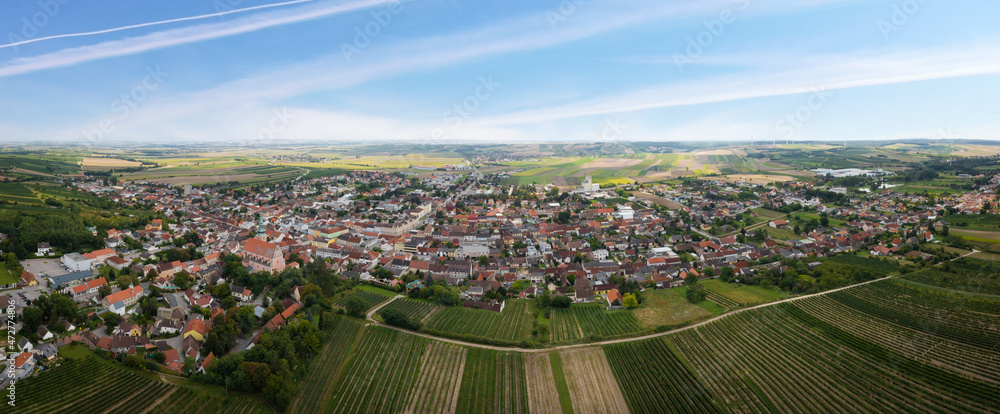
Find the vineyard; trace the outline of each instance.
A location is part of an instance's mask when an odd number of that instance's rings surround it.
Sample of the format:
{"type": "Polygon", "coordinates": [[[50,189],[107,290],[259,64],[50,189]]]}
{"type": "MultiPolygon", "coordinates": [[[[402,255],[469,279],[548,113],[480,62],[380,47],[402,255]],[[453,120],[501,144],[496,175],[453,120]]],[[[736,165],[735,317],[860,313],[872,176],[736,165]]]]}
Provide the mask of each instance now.
{"type": "Polygon", "coordinates": [[[505,413],[528,413],[528,393],[522,353],[516,352],[501,352],[478,348],[470,348],[468,354],[462,376],[461,390],[458,396],[456,413],[482,413],[486,412],[505,413]]]}
{"type": "Polygon", "coordinates": [[[346,295],[334,301],[334,304],[338,306],[344,307],[349,300],[354,297],[357,297],[363,300],[367,306],[365,310],[367,310],[389,299],[390,297],[385,295],[363,290],[359,290],[346,295]]]}
{"type": "Polygon", "coordinates": [[[628,409],[620,390],[620,384],[616,384],[615,378],[602,350],[596,347],[568,350],[560,353],[563,370],[574,412],[580,414],[628,413],[628,409]]]}
{"type": "Polygon", "coordinates": [[[967,292],[1000,296],[1000,264],[988,261],[965,258],[948,263],[947,267],[934,267],[921,270],[905,275],[905,279],[919,283],[942,288],[967,292]]]}
{"type": "Polygon", "coordinates": [[[552,314],[552,342],[570,341],[586,337],[612,338],[626,336],[642,332],[643,329],[631,311],[625,310],[606,311],[602,304],[576,304],[566,309],[553,309],[552,314]]]}
{"type": "Polygon", "coordinates": [[[917,331],[992,351],[1000,351],[1000,301],[935,291],[918,287],[894,280],[887,280],[833,293],[829,297],[856,310],[889,322],[917,331]]]}
{"type": "Polygon", "coordinates": [[[658,412],[661,407],[673,407],[675,411],[693,413],[710,413],[718,411],[707,391],[685,367],[669,348],[665,340],[658,338],[650,340],[629,342],[604,346],[604,349],[618,382],[621,386],[631,412],[636,413],[658,412]]]}
{"type": "Polygon", "coordinates": [[[299,394],[289,409],[289,412],[310,413],[320,412],[329,396],[335,379],[346,356],[352,349],[363,328],[361,323],[346,318],[342,318],[332,333],[330,341],[316,359],[307,376],[299,387],[299,394]]]}
{"type": "Polygon", "coordinates": [[[688,289],[694,289],[706,292],[706,299],[710,301],[715,303],[723,308],[736,308],[742,305],[741,304],[729,298],[722,295],[711,290],[707,289],[699,284],[694,284],[696,285],[688,286],[688,289]]]}
{"type": "MultiPolygon", "coordinates": [[[[133,371],[117,367],[93,357],[88,357],[81,360],[66,360],[61,366],[43,374],[23,380],[17,384],[16,413],[97,413],[105,411],[126,414],[153,413],[188,413],[193,412],[216,413],[272,413],[271,409],[257,398],[245,394],[234,395],[227,399],[216,397],[205,392],[159,380],[152,380],[133,371]]],[[[14,412],[9,405],[3,404],[0,413],[14,412]]]]}
{"type": "Polygon", "coordinates": [[[522,300],[507,300],[504,311],[499,313],[493,311],[459,307],[447,307],[433,314],[425,326],[425,330],[432,334],[436,334],[481,342],[485,341],[509,344],[515,344],[529,337],[532,325],[529,302],[522,300]]]}
{"type": "Polygon", "coordinates": [[[410,401],[408,397],[410,390],[417,386],[416,378],[427,341],[420,337],[381,327],[367,327],[356,347],[352,361],[344,369],[344,375],[340,376],[327,406],[326,412],[341,413],[371,412],[376,413],[395,413],[404,411],[410,401]]]}
{"type": "Polygon", "coordinates": [[[830,257],[829,260],[834,262],[848,265],[855,268],[867,269],[873,271],[882,276],[888,275],[897,271],[899,267],[895,262],[864,257],[853,255],[843,254],[830,257]]]}
{"type": "Polygon", "coordinates": [[[433,303],[425,302],[407,298],[397,298],[397,299],[389,303],[382,308],[383,310],[394,309],[399,310],[409,318],[412,318],[422,320],[433,312],[437,306],[433,303]]]}

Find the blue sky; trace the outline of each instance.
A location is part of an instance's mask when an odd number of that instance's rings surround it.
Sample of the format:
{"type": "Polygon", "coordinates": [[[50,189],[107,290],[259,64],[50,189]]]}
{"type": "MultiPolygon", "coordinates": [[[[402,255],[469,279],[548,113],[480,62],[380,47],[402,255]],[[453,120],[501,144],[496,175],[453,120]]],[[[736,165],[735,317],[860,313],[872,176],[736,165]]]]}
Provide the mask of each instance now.
{"type": "Polygon", "coordinates": [[[0,140],[22,142],[41,140],[87,143],[126,141],[212,141],[268,143],[295,140],[373,141],[400,140],[418,143],[548,141],[866,140],[914,137],[1000,139],[1000,24],[1000,3],[993,1],[711,0],[683,1],[513,0],[313,1],[194,0],[131,2],[104,0],[44,0],[6,3],[0,27],[0,140]]]}

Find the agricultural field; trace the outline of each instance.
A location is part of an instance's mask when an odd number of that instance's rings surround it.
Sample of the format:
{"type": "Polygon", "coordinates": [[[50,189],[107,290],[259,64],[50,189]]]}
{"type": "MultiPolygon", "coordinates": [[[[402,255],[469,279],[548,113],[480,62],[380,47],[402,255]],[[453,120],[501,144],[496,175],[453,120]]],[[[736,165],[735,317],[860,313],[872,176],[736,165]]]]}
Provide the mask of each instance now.
{"type": "Polygon", "coordinates": [[[910,329],[991,351],[1000,351],[1000,304],[996,300],[942,292],[924,288],[894,280],[886,280],[851,289],[830,293],[830,298],[856,310],[910,329]]]}
{"type": "Polygon", "coordinates": [[[1000,264],[994,262],[964,258],[948,263],[947,268],[940,266],[924,269],[904,275],[904,279],[926,285],[934,286],[946,289],[975,293],[1000,296],[1000,264]]]}
{"type": "Polygon", "coordinates": [[[512,344],[528,339],[532,327],[530,307],[530,303],[523,300],[511,299],[506,301],[505,309],[500,313],[484,310],[461,307],[448,307],[434,313],[425,325],[424,329],[430,332],[472,340],[492,340],[512,344]]]}
{"type": "Polygon", "coordinates": [[[242,394],[233,395],[228,399],[216,397],[206,392],[140,374],[98,359],[88,353],[75,359],[67,358],[60,366],[40,375],[18,382],[17,390],[16,411],[6,404],[0,409],[0,413],[12,412],[23,413],[95,413],[104,411],[129,414],[143,413],[148,409],[150,413],[182,413],[191,412],[220,413],[272,413],[271,409],[257,398],[242,394]]]}
{"type": "Polygon", "coordinates": [[[788,293],[775,288],[769,289],[751,285],[727,283],[719,279],[709,279],[698,282],[702,287],[734,302],[738,306],[727,306],[732,307],[744,306],[774,301],[786,298],[788,293]]]}
{"type": "Polygon", "coordinates": [[[351,298],[356,297],[362,299],[367,304],[366,311],[391,298],[385,295],[364,290],[357,290],[357,291],[347,294],[334,301],[335,305],[343,307],[351,298]]]}
{"type": "Polygon", "coordinates": [[[479,348],[470,348],[468,352],[463,370],[461,374],[462,380],[455,413],[482,413],[486,412],[505,413],[527,413],[529,409],[529,393],[527,385],[523,353],[517,352],[502,352],[479,348]]]}
{"type": "Polygon", "coordinates": [[[704,291],[706,294],[706,300],[717,305],[723,309],[730,309],[739,307],[741,304],[712,290],[706,289],[701,283],[696,285],[687,286],[686,289],[692,289],[704,291]]]}
{"type": "Polygon", "coordinates": [[[949,224],[950,230],[958,229],[982,231],[1000,231],[1000,215],[984,214],[976,214],[972,215],[949,216],[946,220],[949,224]]]}
{"type": "Polygon", "coordinates": [[[670,407],[676,412],[711,413],[719,411],[708,392],[704,387],[674,354],[667,344],[667,340],[662,338],[648,340],[629,342],[604,346],[604,351],[622,390],[631,413],[655,413],[660,411],[660,407],[670,407]]]}
{"type": "Polygon", "coordinates": [[[828,260],[835,262],[849,265],[849,266],[871,270],[881,276],[885,276],[897,272],[899,267],[897,263],[889,261],[847,254],[831,256],[828,260]]]}
{"type": "Polygon", "coordinates": [[[603,352],[597,347],[584,348],[568,350],[560,352],[563,370],[568,387],[574,413],[580,414],[629,413],[628,409],[622,396],[621,389],[615,383],[615,377],[603,352]]]}
{"type": "Polygon", "coordinates": [[[382,308],[382,310],[395,309],[399,310],[409,318],[413,318],[422,320],[431,314],[438,306],[433,303],[407,298],[397,298],[382,308]]]}
{"type": "Polygon", "coordinates": [[[558,414],[563,412],[560,401],[560,395],[557,386],[549,354],[539,352],[524,355],[528,403],[529,413],[558,414]]]}
{"type": "Polygon", "coordinates": [[[678,326],[715,316],[712,312],[690,303],[685,297],[685,288],[666,289],[648,290],[642,294],[643,302],[638,308],[631,311],[643,327],[647,329],[652,329],[662,326],[678,326]]]}
{"type": "Polygon", "coordinates": [[[139,162],[115,158],[102,158],[84,157],[80,163],[80,165],[84,171],[97,171],[112,170],[118,168],[130,168],[141,167],[143,164],[139,162]]]}
{"type": "Polygon", "coordinates": [[[466,362],[467,350],[460,346],[433,340],[426,348],[419,371],[415,389],[411,390],[409,401],[405,413],[455,413],[459,401],[460,383],[466,362]]]}
{"type": "Polygon", "coordinates": [[[628,310],[607,311],[602,304],[575,304],[567,309],[552,309],[552,326],[551,333],[553,342],[571,341],[582,338],[612,338],[626,336],[641,332],[643,328],[633,314],[628,310]]]}
{"type": "Polygon", "coordinates": [[[331,335],[330,341],[316,358],[308,374],[299,387],[299,394],[287,411],[294,413],[310,413],[321,412],[332,391],[333,386],[347,357],[353,349],[357,339],[361,334],[363,327],[362,323],[346,318],[341,318],[331,335]]]}
{"type": "MultiPolygon", "coordinates": [[[[841,318],[830,314],[835,323],[823,322],[793,302],[739,313],[712,323],[671,335],[664,339],[653,339],[642,342],[664,341],[682,363],[668,363],[675,375],[683,377],[682,366],[693,373],[721,409],[706,409],[696,401],[685,401],[682,406],[689,412],[727,410],[733,412],[876,412],[943,411],[967,412],[990,411],[999,401],[997,383],[967,377],[934,365],[922,363],[904,354],[899,345],[911,340],[904,336],[897,337],[892,347],[883,346],[841,328],[841,318]]],[[[888,327],[903,336],[911,331],[889,324],[868,324],[874,335],[884,334],[878,329],[888,327]]],[[[846,307],[853,318],[853,328],[863,328],[870,318],[846,307]]],[[[614,359],[630,359],[628,354],[608,354],[613,366],[621,364],[614,359]]],[[[811,302],[802,302],[804,307],[813,309],[811,302]]]]}
{"type": "Polygon", "coordinates": [[[361,411],[379,413],[391,413],[404,412],[411,402],[410,392],[417,387],[417,375],[428,343],[424,338],[381,327],[368,327],[364,331],[355,349],[353,359],[348,363],[333,390],[332,395],[327,404],[325,412],[340,413],[355,413],[361,411]]]}

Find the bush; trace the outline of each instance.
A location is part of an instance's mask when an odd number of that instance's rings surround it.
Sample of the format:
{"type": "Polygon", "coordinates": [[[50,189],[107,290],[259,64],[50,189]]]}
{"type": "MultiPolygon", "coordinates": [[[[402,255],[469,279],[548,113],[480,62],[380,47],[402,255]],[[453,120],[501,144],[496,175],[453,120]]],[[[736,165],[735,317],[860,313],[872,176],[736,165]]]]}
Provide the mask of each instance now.
{"type": "Polygon", "coordinates": [[[572,299],[567,296],[557,296],[550,301],[550,306],[554,308],[569,308],[573,303],[572,299]]]}
{"type": "Polygon", "coordinates": [[[409,318],[405,313],[398,309],[394,308],[386,308],[379,311],[379,315],[384,319],[386,324],[402,328],[416,331],[421,329],[422,323],[418,318],[409,318]]]}

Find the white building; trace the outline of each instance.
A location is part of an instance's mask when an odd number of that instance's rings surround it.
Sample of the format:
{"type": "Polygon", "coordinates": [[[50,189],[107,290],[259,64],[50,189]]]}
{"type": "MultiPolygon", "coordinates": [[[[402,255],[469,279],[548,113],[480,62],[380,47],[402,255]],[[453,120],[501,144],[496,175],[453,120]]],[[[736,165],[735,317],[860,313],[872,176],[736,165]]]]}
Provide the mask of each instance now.
{"type": "Polygon", "coordinates": [[[73,252],[62,256],[61,261],[71,272],[78,272],[88,270],[90,269],[92,264],[91,260],[78,253],[73,252]]]}
{"type": "Polygon", "coordinates": [[[582,192],[593,192],[600,191],[600,184],[593,183],[591,176],[587,176],[582,184],[582,192]]]}

